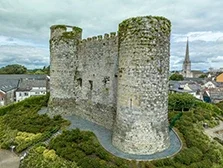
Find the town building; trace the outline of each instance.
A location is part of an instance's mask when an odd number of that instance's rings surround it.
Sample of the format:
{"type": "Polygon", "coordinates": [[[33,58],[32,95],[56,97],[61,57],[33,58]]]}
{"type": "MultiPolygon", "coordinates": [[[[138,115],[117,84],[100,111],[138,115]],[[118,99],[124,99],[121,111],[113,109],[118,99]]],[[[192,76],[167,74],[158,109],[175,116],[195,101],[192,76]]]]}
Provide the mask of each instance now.
{"type": "Polygon", "coordinates": [[[10,104],[14,102],[17,102],[34,95],[39,95],[46,94],[47,91],[49,91],[49,78],[45,75],[35,75],[19,74],[15,75],[7,74],[3,74],[5,75],[0,75],[0,106],[2,106],[10,104]],[[24,92],[21,91],[23,90],[24,92]]]}
{"type": "Polygon", "coordinates": [[[201,71],[197,70],[191,70],[191,62],[189,54],[189,40],[187,37],[186,49],[185,58],[183,64],[183,66],[181,74],[182,74],[184,78],[198,78],[203,74],[205,74],[201,71]]]}
{"type": "Polygon", "coordinates": [[[222,72],[216,76],[216,82],[223,82],[223,72],[222,72]]]}
{"type": "Polygon", "coordinates": [[[45,95],[47,91],[47,80],[45,79],[25,79],[21,78],[18,83],[18,86],[15,92],[16,103],[23,100],[29,97],[39,95],[45,95]]]}
{"type": "Polygon", "coordinates": [[[183,63],[182,74],[184,78],[189,78],[193,77],[193,75],[191,71],[191,62],[189,56],[189,41],[187,37],[186,49],[185,58],[183,63]]]}

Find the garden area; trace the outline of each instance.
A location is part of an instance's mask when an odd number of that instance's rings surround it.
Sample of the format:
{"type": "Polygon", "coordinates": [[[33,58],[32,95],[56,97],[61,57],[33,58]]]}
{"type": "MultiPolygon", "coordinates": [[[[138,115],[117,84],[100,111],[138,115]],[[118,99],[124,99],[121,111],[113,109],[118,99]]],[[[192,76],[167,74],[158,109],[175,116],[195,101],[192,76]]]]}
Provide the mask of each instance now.
{"type": "Polygon", "coordinates": [[[223,118],[223,103],[218,103],[217,105],[205,103],[196,99],[192,96],[188,94],[169,94],[169,117],[170,127],[174,128],[182,140],[183,148],[179,153],[172,157],[158,160],[148,161],[142,161],[128,160],[116,157],[105,150],[100,144],[97,138],[92,132],[86,131],[82,131],[78,129],[70,130],[65,130],[59,135],[52,139],[47,145],[42,142],[63,127],[70,123],[64,120],[58,115],[51,119],[46,115],[40,115],[37,113],[42,107],[47,105],[47,97],[33,97],[24,101],[6,107],[0,108],[0,142],[1,148],[9,149],[11,145],[16,145],[16,152],[20,152],[30,146],[34,145],[30,150],[28,155],[21,163],[20,168],[63,168],[137,168],[223,168],[223,147],[220,142],[207,136],[204,132],[204,122],[210,127],[216,127],[223,118]]]}
{"type": "Polygon", "coordinates": [[[5,149],[10,149],[11,146],[15,146],[15,152],[18,153],[39,142],[43,141],[47,139],[56,132],[62,127],[69,124],[69,122],[63,119],[59,116],[55,116],[53,119],[49,118],[46,114],[42,115],[39,115],[38,112],[41,108],[47,105],[48,100],[48,96],[36,96],[14,104],[0,108],[0,148],[5,149]]]}

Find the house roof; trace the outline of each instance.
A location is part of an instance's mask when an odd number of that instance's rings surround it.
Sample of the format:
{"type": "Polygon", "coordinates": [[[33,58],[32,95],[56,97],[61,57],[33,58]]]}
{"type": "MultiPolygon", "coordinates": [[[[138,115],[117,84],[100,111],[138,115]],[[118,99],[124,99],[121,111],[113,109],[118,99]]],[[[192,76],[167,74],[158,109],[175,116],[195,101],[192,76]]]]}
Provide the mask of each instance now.
{"type": "Polygon", "coordinates": [[[44,80],[43,79],[45,80],[46,79],[46,75],[28,75],[26,74],[16,75],[2,74],[4,75],[0,75],[0,90],[5,91],[3,92],[7,92],[9,91],[17,88],[18,84],[20,79],[35,79],[42,80],[40,79],[44,80]]]}
{"type": "Polygon", "coordinates": [[[182,92],[186,92],[190,93],[191,92],[195,92],[201,89],[200,85],[195,82],[191,81],[169,81],[170,89],[171,91],[182,92]],[[185,90],[183,89],[186,84],[191,90],[192,91],[185,90]]]}
{"type": "Polygon", "coordinates": [[[46,80],[44,79],[45,80],[39,79],[31,79],[33,80],[28,79],[24,79],[19,81],[19,85],[17,91],[29,91],[33,89],[35,87],[39,88],[40,87],[46,87],[46,80]]]}
{"type": "Polygon", "coordinates": [[[176,88],[171,88],[168,90],[177,92],[182,93],[192,93],[194,91],[190,91],[176,88]]]}
{"type": "Polygon", "coordinates": [[[204,84],[206,84],[211,82],[212,83],[217,87],[223,87],[223,83],[221,82],[217,82],[213,80],[211,81],[209,81],[204,84]]]}
{"type": "Polygon", "coordinates": [[[188,86],[191,90],[196,92],[197,91],[201,89],[200,85],[196,84],[188,84],[188,86]]]}
{"type": "Polygon", "coordinates": [[[16,89],[16,88],[18,84],[18,80],[14,79],[1,79],[0,77],[0,90],[5,91],[3,92],[7,92],[11,90],[16,89]]]}
{"type": "Polygon", "coordinates": [[[206,80],[202,78],[184,78],[184,81],[188,81],[195,82],[201,84],[207,83],[206,82],[206,80]]]}

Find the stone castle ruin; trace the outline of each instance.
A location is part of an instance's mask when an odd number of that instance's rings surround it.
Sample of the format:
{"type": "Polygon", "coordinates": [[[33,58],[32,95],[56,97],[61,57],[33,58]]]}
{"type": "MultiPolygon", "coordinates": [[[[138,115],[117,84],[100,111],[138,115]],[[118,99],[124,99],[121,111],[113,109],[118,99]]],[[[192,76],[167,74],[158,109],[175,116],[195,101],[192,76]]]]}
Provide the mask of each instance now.
{"type": "Polygon", "coordinates": [[[137,17],[128,19],[119,24],[118,35],[115,33],[105,34],[104,37],[100,36],[84,39],[82,39],[82,28],[60,25],[55,25],[51,27],[50,49],[51,57],[51,94],[49,106],[49,114],[54,115],[59,114],[63,116],[75,114],[76,115],[105,127],[113,131],[112,142],[114,146],[124,152],[134,154],[150,154],[162,151],[169,147],[168,108],[168,79],[169,67],[170,45],[170,29],[171,25],[170,21],[163,17],[144,16],[146,17],[137,17]]]}

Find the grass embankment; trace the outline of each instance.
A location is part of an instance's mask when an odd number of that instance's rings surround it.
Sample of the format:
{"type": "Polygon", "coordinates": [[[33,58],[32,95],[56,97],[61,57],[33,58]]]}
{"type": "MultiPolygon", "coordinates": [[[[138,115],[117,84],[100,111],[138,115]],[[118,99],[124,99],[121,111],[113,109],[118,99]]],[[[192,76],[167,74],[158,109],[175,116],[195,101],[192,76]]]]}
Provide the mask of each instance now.
{"type": "MultiPolygon", "coordinates": [[[[207,123],[211,127],[216,126],[222,118],[223,112],[221,109],[214,105],[201,102],[194,99],[191,95],[183,94],[174,94],[169,96],[169,119],[171,124],[177,131],[183,143],[183,147],[180,153],[176,154],[174,157],[148,162],[150,161],[130,161],[116,157],[104,150],[93,133],[86,131],[73,130],[69,131],[65,131],[60,135],[53,139],[48,146],[41,144],[34,146],[29,155],[25,159],[21,167],[26,168],[30,167],[35,168],[44,167],[48,168],[53,167],[76,168],[77,166],[80,168],[223,168],[223,148],[221,144],[205,135],[203,132],[203,123],[207,123]]],[[[10,128],[9,134],[13,134],[13,130],[10,128]]]]}
{"type": "Polygon", "coordinates": [[[68,122],[64,120],[59,116],[55,116],[52,120],[46,115],[39,115],[38,112],[42,107],[47,105],[48,100],[48,96],[39,96],[37,97],[32,97],[21,102],[17,103],[4,107],[0,108],[0,148],[9,149],[13,145],[17,146],[15,147],[16,152],[20,152],[36,143],[44,140],[50,137],[54,133],[59,130],[62,126],[68,124],[68,122]]]}

